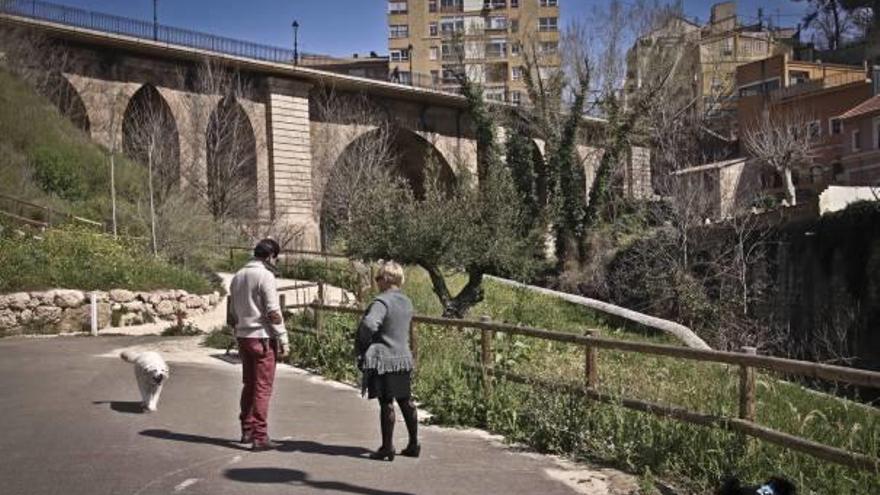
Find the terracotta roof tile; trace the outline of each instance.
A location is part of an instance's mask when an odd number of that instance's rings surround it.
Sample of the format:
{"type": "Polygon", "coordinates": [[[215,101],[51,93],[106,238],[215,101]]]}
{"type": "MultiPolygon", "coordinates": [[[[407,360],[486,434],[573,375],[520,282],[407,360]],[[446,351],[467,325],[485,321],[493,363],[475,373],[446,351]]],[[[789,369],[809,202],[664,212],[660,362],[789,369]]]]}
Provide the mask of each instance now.
{"type": "Polygon", "coordinates": [[[841,119],[847,119],[862,116],[876,112],[880,112],[880,95],[875,95],[847,111],[840,116],[841,119]]]}

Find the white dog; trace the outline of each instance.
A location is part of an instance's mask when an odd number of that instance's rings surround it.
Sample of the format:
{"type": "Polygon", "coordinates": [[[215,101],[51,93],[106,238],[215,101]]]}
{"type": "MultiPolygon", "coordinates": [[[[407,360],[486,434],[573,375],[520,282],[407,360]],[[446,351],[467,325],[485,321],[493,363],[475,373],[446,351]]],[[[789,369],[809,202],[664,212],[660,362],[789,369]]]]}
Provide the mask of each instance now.
{"type": "Polygon", "coordinates": [[[157,406],[163,385],[169,376],[169,367],[159,353],[150,351],[138,353],[131,351],[125,351],[119,356],[124,360],[134,365],[135,374],[142,399],[142,406],[146,411],[153,412],[157,410],[157,406]]]}

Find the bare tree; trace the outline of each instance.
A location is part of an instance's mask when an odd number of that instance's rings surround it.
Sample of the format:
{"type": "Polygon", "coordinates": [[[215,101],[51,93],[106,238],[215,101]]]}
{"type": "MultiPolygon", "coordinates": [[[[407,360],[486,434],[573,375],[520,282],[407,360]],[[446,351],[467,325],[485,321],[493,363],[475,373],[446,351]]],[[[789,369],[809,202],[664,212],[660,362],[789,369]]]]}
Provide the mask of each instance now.
{"type": "Polygon", "coordinates": [[[311,136],[312,158],[312,192],[315,218],[320,218],[324,243],[329,243],[337,229],[351,220],[353,206],[362,200],[368,189],[379,183],[390,181],[398,158],[394,148],[395,129],[383,111],[363,94],[356,95],[340,93],[330,86],[314,90],[311,102],[314,119],[311,136]]]}
{"type": "Polygon", "coordinates": [[[204,200],[215,220],[256,220],[258,216],[257,177],[257,159],[259,154],[265,154],[267,146],[265,139],[258,138],[241,103],[253,97],[254,89],[248,77],[239,71],[222,67],[210,59],[205,59],[196,68],[187,68],[191,74],[184,72],[179,75],[180,81],[184,83],[188,80],[195,93],[182,101],[189,120],[187,128],[181,130],[181,141],[189,144],[190,153],[189,164],[185,168],[187,187],[204,200]],[[203,144],[205,152],[203,157],[200,152],[203,144]]]}
{"type": "Polygon", "coordinates": [[[743,141],[748,154],[771,168],[783,178],[786,200],[789,206],[796,206],[796,195],[792,172],[797,168],[810,166],[815,155],[813,148],[817,129],[811,120],[799,114],[772,114],[765,112],[757,121],[744,131],[743,141]]]}

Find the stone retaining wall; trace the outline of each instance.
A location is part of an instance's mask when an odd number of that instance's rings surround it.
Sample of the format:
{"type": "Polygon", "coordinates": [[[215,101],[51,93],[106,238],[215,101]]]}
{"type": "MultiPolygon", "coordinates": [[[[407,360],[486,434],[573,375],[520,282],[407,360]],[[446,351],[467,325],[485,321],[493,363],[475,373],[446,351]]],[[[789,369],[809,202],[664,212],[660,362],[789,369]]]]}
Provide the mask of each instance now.
{"type": "MultiPolygon", "coordinates": [[[[0,295],[0,336],[23,334],[48,334],[86,331],[90,330],[90,309],[89,292],[64,289],[55,289],[42,292],[22,292],[0,295]]],[[[159,320],[175,320],[178,312],[183,312],[188,317],[212,310],[222,300],[218,292],[206,295],[191,294],[182,290],[164,290],[149,292],[137,292],[121,289],[106,291],[97,291],[99,329],[115,326],[127,326],[153,322],[159,320]]]]}

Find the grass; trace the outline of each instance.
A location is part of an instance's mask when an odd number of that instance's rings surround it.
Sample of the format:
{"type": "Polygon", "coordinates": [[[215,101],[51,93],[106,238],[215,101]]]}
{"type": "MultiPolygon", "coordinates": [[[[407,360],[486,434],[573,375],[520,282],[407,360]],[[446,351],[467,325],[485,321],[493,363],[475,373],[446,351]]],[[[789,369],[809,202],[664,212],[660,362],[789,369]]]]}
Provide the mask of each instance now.
{"type": "MultiPolygon", "coordinates": [[[[565,455],[575,459],[610,464],[644,476],[662,478],[678,486],[683,493],[711,493],[723,476],[733,474],[755,482],[776,474],[790,477],[805,494],[880,494],[880,475],[841,467],[774,445],[721,430],[695,426],[629,410],[616,405],[594,403],[576,396],[498,379],[488,394],[479,373],[471,367],[479,362],[479,333],[418,325],[420,361],[414,388],[418,399],[440,424],[481,427],[541,451],[565,455]]],[[[684,407],[709,414],[737,416],[738,370],[729,366],[630,353],[601,350],[599,354],[599,379],[602,392],[684,407]]],[[[768,374],[758,374],[757,422],[768,427],[871,456],[880,456],[880,414],[873,408],[813,391],[768,374]]],[[[488,315],[494,320],[579,333],[590,327],[604,336],[671,344],[669,337],[632,332],[613,326],[584,308],[563,301],[486,281],[486,299],[472,310],[470,316],[488,315]]],[[[583,376],[583,350],[572,346],[498,334],[493,341],[496,368],[544,380],[579,384],[583,376]]],[[[333,378],[354,382],[358,377],[351,354],[355,317],[327,314],[321,337],[292,333],[293,362],[333,378]]],[[[420,314],[437,314],[441,311],[424,271],[410,268],[404,289],[420,314]]],[[[290,326],[309,326],[312,317],[304,314],[290,320],[290,326]]],[[[452,276],[450,285],[457,289],[465,282],[462,277],[452,276]]]]}
{"type": "MultiPolygon", "coordinates": [[[[93,143],[88,136],[60,114],[54,105],[7,71],[0,67],[0,193],[27,199],[33,202],[95,220],[104,221],[110,217],[110,173],[106,150],[93,143]]],[[[118,202],[118,219],[124,235],[145,236],[145,227],[138,211],[137,200],[142,197],[146,175],[144,169],[120,155],[116,161],[116,182],[118,202]]],[[[40,211],[24,209],[24,215],[36,219],[43,219],[40,211]]]]}
{"type": "Polygon", "coordinates": [[[218,281],[199,272],[169,263],[142,250],[137,246],[130,246],[109,237],[75,227],[48,230],[40,237],[9,235],[0,236],[0,293],[20,291],[32,291],[56,288],[66,288],[82,290],[107,290],[117,288],[144,291],[163,289],[182,289],[192,293],[205,294],[218,289],[218,281]]]}

